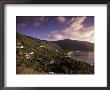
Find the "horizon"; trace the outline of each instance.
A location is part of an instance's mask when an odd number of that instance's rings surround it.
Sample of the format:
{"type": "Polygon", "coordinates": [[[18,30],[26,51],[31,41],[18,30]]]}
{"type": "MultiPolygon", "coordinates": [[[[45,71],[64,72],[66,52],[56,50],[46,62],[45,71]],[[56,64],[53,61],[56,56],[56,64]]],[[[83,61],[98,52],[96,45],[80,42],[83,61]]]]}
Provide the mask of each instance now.
{"type": "MultiPolygon", "coordinates": [[[[20,32],[16,32],[18,33],[22,35],[24,35],[31,38],[43,40],[44,41],[53,42],[55,41],[50,41],[38,38],[30,36],[23,34],[19,33],[20,32]]],[[[63,39],[61,40],[55,40],[58,41],[66,40],[77,41],[81,41],[79,40],[75,40],[67,39],[63,39]]],[[[94,42],[84,41],[82,42],[88,42],[94,44],[94,42]]]]}
{"type": "Polygon", "coordinates": [[[92,43],[94,43],[94,16],[17,16],[16,19],[16,32],[21,33],[21,34],[35,38],[42,39],[40,40],[54,41],[65,40],[65,39],[81,41],[86,41],[92,43]]]}

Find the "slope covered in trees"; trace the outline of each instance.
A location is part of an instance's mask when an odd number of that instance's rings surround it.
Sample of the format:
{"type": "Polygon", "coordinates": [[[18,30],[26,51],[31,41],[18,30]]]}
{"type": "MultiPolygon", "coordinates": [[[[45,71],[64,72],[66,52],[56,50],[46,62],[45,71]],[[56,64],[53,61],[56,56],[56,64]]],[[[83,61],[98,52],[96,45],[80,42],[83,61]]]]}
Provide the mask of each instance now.
{"type": "Polygon", "coordinates": [[[67,56],[63,49],[62,49],[58,46],[47,41],[42,40],[34,38],[17,33],[16,36],[16,73],[19,74],[47,74],[51,73],[58,74],[93,74],[94,72],[94,66],[92,66],[85,62],[78,61],[72,58],[68,57],[67,56]]]}
{"type": "Polygon", "coordinates": [[[94,51],[94,44],[89,42],[83,41],[79,41],[75,40],[65,39],[66,40],[53,41],[51,42],[61,47],[62,49],[67,50],[81,51],[94,51]]]}

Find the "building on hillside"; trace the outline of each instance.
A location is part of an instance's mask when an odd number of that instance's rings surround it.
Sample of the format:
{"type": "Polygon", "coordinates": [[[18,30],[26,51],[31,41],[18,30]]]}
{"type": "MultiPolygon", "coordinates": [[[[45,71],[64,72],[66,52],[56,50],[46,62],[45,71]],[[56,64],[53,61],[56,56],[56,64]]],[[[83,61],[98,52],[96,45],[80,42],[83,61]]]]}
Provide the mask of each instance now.
{"type": "Polygon", "coordinates": [[[65,55],[65,57],[71,57],[71,59],[74,55],[74,52],[69,51],[69,53],[68,51],[65,55]]]}
{"type": "Polygon", "coordinates": [[[35,53],[33,52],[28,53],[31,55],[35,53]]]}
{"type": "Polygon", "coordinates": [[[53,60],[51,60],[50,63],[51,64],[55,63],[55,61],[53,60]]]}
{"type": "Polygon", "coordinates": [[[39,46],[42,47],[46,47],[43,45],[39,46]]]}
{"type": "Polygon", "coordinates": [[[16,48],[20,48],[20,49],[25,47],[22,45],[23,44],[19,42],[16,44],[16,48]]]}
{"type": "Polygon", "coordinates": [[[25,55],[26,59],[32,58],[31,57],[27,52],[25,55]]]}
{"type": "Polygon", "coordinates": [[[49,74],[54,74],[54,72],[49,72],[49,74]]]}

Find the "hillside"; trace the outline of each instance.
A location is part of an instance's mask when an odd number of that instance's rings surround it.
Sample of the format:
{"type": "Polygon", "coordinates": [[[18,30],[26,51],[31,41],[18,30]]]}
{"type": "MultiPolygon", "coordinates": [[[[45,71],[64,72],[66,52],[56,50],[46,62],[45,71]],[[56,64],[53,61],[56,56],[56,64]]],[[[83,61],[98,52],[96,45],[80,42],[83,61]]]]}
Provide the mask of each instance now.
{"type": "Polygon", "coordinates": [[[37,64],[35,68],[37,69],[38,66],[40,70],[41,69],[44,67],[41,67],[45,65],[43,64],[48,64],[53,60],[57,60],[59,57],[60,59],[63,54],[62,52],[63,50],[59,47],[57,46],[52,44],[45,41],[41,41],[40,39],[35,39],[31,37],[19,34],[18,32],[16,36],[17,40],[16,38],[16,42],[17,50],[16,48],[17,58],[17,66],[24,65],[27,67],[29,67],[31,62],[31,64],[37,64]]]}
{"type": "Polygon", "coordinates": [[[85,62],[78,61],[69,57],[65,57],[68,56],[65,54],[63,49],[62,49],[58,46],[50,42],[42,40],[35,38],[34,38],[16,33],[16,73],[19,74],[51,74],[55,73],[64,74],[93,74],[94,72],[94,66],[92,66],[85,62]]]}
{"type": "Polygon", "coordinates": [[[75,40],[65,39],[66,40],[53,41],[51,42],[59,46],[64,50],[68,50],[81,51],[94,51],[94,44],[89,42],[83,41],[79,41],[75,40]]]}

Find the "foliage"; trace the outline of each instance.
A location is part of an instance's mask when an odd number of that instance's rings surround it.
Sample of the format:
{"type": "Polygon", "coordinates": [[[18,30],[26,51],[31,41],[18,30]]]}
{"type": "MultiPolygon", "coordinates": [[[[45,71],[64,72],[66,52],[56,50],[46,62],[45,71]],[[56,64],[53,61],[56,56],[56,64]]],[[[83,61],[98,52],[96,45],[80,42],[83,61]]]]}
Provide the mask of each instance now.
{"type": "Polygon", "coordinates": [[[50,42],[34,38],[17,33],[16,36],[16,45],[18,48],[16,48],[16,73],[19,74],[48,74],[49,72],[53,72],[57,74],[93,74],[94,72],[94,66],[92,66],[85,62],[78,61],[73,58],[67,57],[65,57],[65,53],[63,49],[62,49],[58,46],[50,42]],[[20,48],[20,45],[24,47],[22,48],[20,48]],[[50,62],[55,61],[52,63],[50,62]],[[18,46],[19,43],[19,47],[18,46]]]}
{"type": "Polygon", "coordinates": [[[64,50],[70,50],[79,51],[77,50],[86,51],[94,51],[94,44],[89,42],[84,41],[80,41],[74,40],[64,39],[66,40],[53,41],[51,42],[59,46],[64,50]]]}

